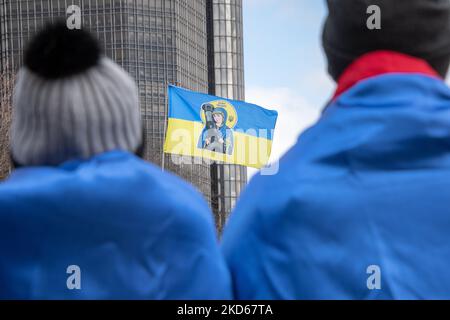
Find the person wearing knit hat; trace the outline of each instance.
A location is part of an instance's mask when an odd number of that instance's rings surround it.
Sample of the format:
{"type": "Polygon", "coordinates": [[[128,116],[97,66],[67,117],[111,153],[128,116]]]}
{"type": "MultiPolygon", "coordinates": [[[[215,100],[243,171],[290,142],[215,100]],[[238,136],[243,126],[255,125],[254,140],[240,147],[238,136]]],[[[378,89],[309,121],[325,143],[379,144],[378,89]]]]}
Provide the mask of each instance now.
{"type": "Polygon", "coordinates": [[[323,28],[323,46],[328,62],[329,73],[336,81],[346,68],[355,60],[364,54],[379,50],[389,50],[409,55],[425,60],[442,77],[446,76],[450,60],[450,21],[449,17],[450,7],[450,0],[401,0],[397,1],[387,0],[327,0],[329,13],[323,28]],[[381,23],[380,29],[372,30],[367,27],[368,15],[368,8],[375,5],[380,9],[381,23]]]}
{"type": "Polygon", "coordinates": [[[77,158],[86,159],[97,154],[118,149],[136,153],[142,142],[142,129],[137,87],[135,83],[125,71],[107,57],[101,56],[97,42],[84,31],[79,30],[71,32],[62,23],[47,28],[34,39],[24,57],[24,66],[19,72],[13,102],[13,111],[11,139],[12,156],[15,162],[21,165],[56,165],[68,160],[77,158]]]}
{"type": "Polygon", "coordinates": [[[235,298],[244,299],[450,299],[450,246],[450,212],[447,205],[450,194],[450,90],[444,80],[450,60],[450,0],[327,0],[329,13],[324,26],[323,43],[331,76],[337,81],[337,90],[317,124],[302,134],[297,143],[280,161],[278,174],[274,176],[256,176],[250,183],[231,216],[224,232],[222,249],[235,285],[235,298]],[[379,9],[380,28],[367,28],[375,8],[379,9]]]}
{"type": "Polygon", "coordinates": [[[101,54],[97,41],[87,32],[82,30],[69,30],[62,22],[47,26],[33,38],[25,53],[23,66],[19,72],[13,100],[13,118],[11,140],[12,157],[18,167],[6,181],[0,184],[0,299],[231,299],[231,286],[228,271],[218,248],[212,215],[202,196],[185,182],[138,157],[143,143],[138,93],[135,83],[123,69],[101,54]]]}

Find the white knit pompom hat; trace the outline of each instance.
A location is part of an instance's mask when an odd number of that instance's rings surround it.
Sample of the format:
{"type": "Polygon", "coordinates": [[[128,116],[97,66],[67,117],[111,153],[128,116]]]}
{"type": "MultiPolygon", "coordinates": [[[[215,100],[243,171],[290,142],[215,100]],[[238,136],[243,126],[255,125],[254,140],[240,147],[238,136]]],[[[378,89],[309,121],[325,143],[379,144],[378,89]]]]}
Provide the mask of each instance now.
{"type": "Polygon", "coordinates": [[[97,43],[89,33],[81,30],[68,30],[64,24],[48,25],[31,43],[25,55],[25,66],[19,71],[13,99],[13,115],[11,137],[12,157],[16,163],[27,166],[38,165],[57,165],[68,160],[77,159],[85,159],[107,151],[120,150],[135,152],[142,142],[142,129],[137,86],[130,76],[120,67],[108,58],[101,56],[97,43]]]}

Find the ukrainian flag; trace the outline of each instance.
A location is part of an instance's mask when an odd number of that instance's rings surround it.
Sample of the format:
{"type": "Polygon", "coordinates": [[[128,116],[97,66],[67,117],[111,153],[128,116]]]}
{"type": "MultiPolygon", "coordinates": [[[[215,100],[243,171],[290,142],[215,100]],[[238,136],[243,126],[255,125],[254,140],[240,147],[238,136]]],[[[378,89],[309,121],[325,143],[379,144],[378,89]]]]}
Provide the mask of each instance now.
{"type": "Polygon", "coordinates": [[[272,146],[273,136],[278,114],[277,112],[265,109],[256,105],[195,92],[169,85],[168,94],[168,120],[166,138],[164,148],[165,153],[202,158],[225,163],[241,165],[260,169],[269,163],[272,146]]]}

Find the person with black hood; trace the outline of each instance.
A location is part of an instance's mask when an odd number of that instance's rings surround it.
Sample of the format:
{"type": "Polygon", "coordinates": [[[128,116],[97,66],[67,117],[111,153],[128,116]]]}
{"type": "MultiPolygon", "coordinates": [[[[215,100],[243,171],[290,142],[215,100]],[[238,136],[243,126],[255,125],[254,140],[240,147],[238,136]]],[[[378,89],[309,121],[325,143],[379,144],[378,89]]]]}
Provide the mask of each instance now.
{"type": "Polygon", "coordinates": [[[184,181],[139,158],[142,150],[143,138],[138,93],[134,80],[120,67],[101,53],[97,42],[88,32],[81,30],[68,30],[63,22],[46,27],[32,40],[24,56],[25,64],[19,72],[14,94],[11,140],[12,157],[18,167],[7,181],[0,184],[0,299],[231,299],[231,285],[228,271],[219,250],[211,212],[202,196],[184,181]]]}
{"type": "Polygon", "coordinates": [[[318,123],[301,135],[297,143],[281,160],[279,173],[274,176],[256,176],[244,192],[224,232],[222,249],[231,272],[236,299],[450,299],[450,206],[450,90],[444,81],[450,61],[450,0],[327,0],[329,12],[324,28],[323,45],[328,61],[330,74],[337,83],[337,90],[318,123]],[[377,4],[381,13],[381,29],[367,28],[368,7],[377,4]]]}

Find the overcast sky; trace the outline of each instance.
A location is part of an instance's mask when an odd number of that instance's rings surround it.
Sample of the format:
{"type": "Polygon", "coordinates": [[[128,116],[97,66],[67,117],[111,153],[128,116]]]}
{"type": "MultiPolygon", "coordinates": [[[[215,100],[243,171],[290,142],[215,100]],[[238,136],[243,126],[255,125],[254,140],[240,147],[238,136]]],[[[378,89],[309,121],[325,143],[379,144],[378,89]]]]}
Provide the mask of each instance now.
{"type": "MultiPolygon", "coordinates": [[[[272,157],[272,162],[281,157],[288,149],[294,145],[299,135],[303,131],[317,120],[322,109],[333,93],[334,85],[326,73],[326,65],[321,46],[321,31],[324,18],[326,14],[325,1],[297,0],[243,0],[244,8],[244,33],[246,93],[246,101],[254,103],[279,112],[279,118],[275,134],[272,157]]],[[[250,169],[248,174],[253,175],[255,170],[250,169]]]]}

